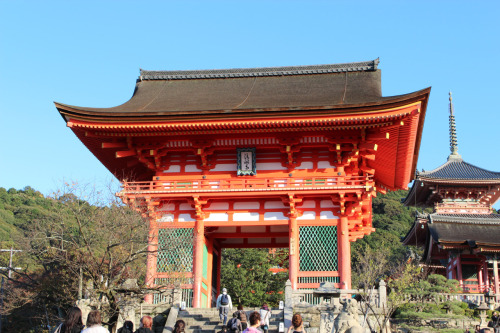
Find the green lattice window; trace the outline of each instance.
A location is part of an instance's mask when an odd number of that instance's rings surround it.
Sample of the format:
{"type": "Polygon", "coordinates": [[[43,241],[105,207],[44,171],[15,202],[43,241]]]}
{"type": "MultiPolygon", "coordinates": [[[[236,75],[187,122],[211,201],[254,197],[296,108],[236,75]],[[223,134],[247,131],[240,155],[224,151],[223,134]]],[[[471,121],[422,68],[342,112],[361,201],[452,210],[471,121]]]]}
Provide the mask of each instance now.
{"type": "Polygon", "coordinates": [[[193,228],[180,228],[176,229],[172,228],[166,228],[164,229],[159,229],[158,238],[157,272],[192,272],[193,258],[193,228]]]}
{"type": "Polygon", "coordinates": [[[466,281],[463,283],[468,284],[477,284],[478,274],[477,266],[473,265],[462,265],[462,279],[465,280],[474,280],[472,281],[466,281]]]}
{"type": "Polygon", "coordinates": [[[338,271],[337,229],[337,226],[304,226],[300,227],[299,248],[300,257],[299,260],[299,265],[300,271],[338,271]]]}

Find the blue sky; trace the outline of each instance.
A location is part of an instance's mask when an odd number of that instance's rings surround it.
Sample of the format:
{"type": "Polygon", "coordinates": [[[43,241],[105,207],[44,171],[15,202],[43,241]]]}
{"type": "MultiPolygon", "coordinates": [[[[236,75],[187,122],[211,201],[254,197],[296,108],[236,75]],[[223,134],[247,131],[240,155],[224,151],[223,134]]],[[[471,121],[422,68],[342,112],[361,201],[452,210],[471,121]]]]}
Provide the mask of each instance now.
{"type": "Polygon", "coordinates": [[[497,152],[499,109],[497,102],[500,73],[500,2],[494,1],[161,1],[17,1],[1,0],[0,8],[0,187],[18,189],[28,185],[46,194],[59,187],[63,180],[77,180],[81,182],[103,182],[111,178],[109,173],[69,130],[53,105],[53,101],[89,107],[109,107],[124,103],[131,97],[140,68],[151,70],[175,70],[324,64],[371,60],[380,57],[379,67],[382,71],[382,91],[385,96],[404,94],[432,86],[417,168],[430,170],[444,163],[449,153],[448,118],[448,91],[453,91],[460,154],[468,162],[492,171],[500,171],[500,158],[497,152]]]}

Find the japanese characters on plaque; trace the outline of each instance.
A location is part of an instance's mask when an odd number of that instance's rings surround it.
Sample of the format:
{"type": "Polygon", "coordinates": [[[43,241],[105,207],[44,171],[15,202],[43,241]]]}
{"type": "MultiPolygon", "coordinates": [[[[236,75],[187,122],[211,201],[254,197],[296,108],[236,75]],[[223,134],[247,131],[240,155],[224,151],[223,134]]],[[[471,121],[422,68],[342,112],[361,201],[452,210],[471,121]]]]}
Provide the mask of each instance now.
{"type": "Polygon", "coordinates": [[[237,174],[238,176],[249,175],[256,175],[256,163],[255,148],[237,148],[237,169],[238,167],[237,174]]]}

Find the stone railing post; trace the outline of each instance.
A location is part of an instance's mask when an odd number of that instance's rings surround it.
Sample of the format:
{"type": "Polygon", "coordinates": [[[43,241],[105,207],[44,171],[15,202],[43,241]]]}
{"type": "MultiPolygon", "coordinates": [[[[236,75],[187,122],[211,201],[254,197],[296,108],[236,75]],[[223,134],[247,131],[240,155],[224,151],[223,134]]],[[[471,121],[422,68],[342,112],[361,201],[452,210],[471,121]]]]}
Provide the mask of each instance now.
{"type": "Polygon", "coordinates": [[[293,305],[294,301],[293,294],[292,284],[290,279],[288,279],[285,285],[285,300],[284,317],[284,321],[285,331],[287,331],[291,324],[291,320],[293,315],[293,305]]]}
{"type": "Polygon", "coordinates": [[[285,307],[293,307],[293,293],[292,284],[290,279],[288,279],[285,285],[285,307]]]}
{"type": "Polygon", "coordinates": [[[384,280],[381,280],[379,284],[379,305],[378,303],[379,308],[385,307],[386,309],[387,305],[387,295],[386,284],[384,280]]]}

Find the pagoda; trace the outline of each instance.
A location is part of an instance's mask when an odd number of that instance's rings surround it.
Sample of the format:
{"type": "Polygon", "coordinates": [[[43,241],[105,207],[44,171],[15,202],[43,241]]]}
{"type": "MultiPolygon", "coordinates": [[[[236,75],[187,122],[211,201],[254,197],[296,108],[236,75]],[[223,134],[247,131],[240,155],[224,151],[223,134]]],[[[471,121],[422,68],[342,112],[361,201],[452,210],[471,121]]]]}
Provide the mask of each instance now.
{"type": "MultiPolygon", "coordinates": [[[[379,191],[406,189],[415,171],[430,88],[403,95],[384,97],[381,92],[381,75],[377,60],[340,64],[287,67],[179,71],[141,71],[133,95],[129,101],[119,106],[108,108],[79,107],[55,103],[66,124],[82,142],[122,183],[121,198],[148,218],[150,240],[146,282],[151,287],[168,287],[176,273],[182,273],[183,297],[189,307],[208,307],[212,305],[220,288],[221,251],[225,248],[284,248],[289,250],[289,277],[294,289],[317,288],[321,282],[328,281],[340,288],[351,288],[350,243],[373,232],[371,201],[379,191]],[[175,241],[179,242],[176,248],[164,250],[175,241]]],[[[146,302],[160,302],[156,297],[148,296],[146,302]]]]}
{"type": "Polygon", "coordinates": [[[458,280],[465,293],[482,293],[492,290],[499,297],[499,285],[498,256],[500,249],[500,215],[493,210],[492,206],[500,196],[500,172],[493,172],[478,167],[464,161],[458,153],[458,149],[455,120],[452,98],[450,93],[449,101],[450,123],[450,154],[446,163],[431,171],[417,172],[415,181],[404,202],[405,205],[434,209],[431,214],[418,213],[414,224],[402,243],[424,248],[423,260],[430,270],[452,279],[458,280]]]}

